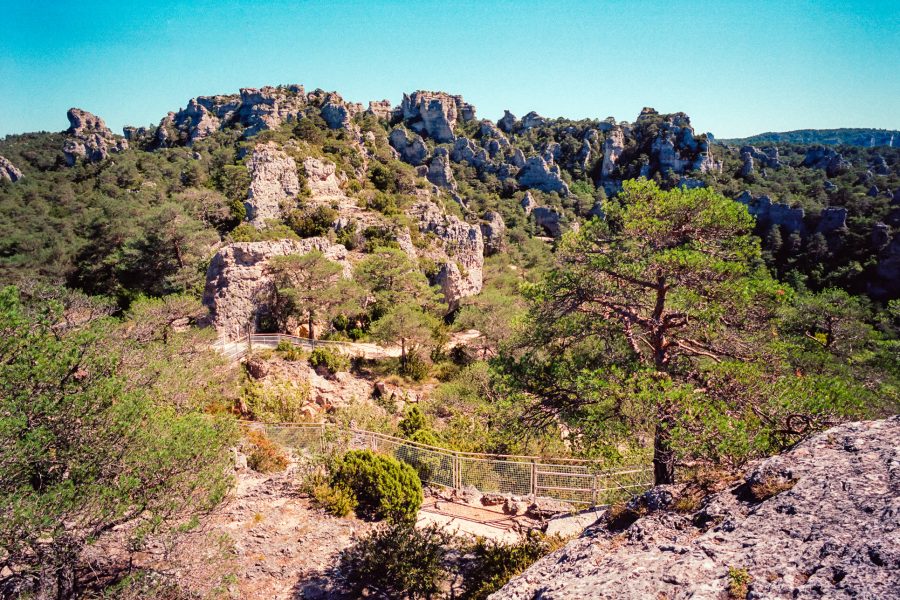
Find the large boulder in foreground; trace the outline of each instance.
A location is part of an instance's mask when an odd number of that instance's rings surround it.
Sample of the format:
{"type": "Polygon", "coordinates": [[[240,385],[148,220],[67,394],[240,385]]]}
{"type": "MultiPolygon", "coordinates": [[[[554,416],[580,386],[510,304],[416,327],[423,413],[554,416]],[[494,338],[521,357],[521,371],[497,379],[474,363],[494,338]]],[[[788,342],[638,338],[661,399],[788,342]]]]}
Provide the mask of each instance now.
{"type": "Polygon", "coordinates": [[[783,454],[759,462],[738,485],[707,498],[695,515],[659,510],[668,493],[660,488],[648,492],[644,510],[651,512],[620,532],[602,521],[564,548],[545,557],[493,595],[491,600],[544,600],[610,598],[625,599],[666,598],[670,600],[728,598],[728,585],[749,575],[749,585],[734,597],[761,599],[780,598],[897,598],[900,587],[900,416],[884,420],[844,424],[809,439],[783,454]]]}

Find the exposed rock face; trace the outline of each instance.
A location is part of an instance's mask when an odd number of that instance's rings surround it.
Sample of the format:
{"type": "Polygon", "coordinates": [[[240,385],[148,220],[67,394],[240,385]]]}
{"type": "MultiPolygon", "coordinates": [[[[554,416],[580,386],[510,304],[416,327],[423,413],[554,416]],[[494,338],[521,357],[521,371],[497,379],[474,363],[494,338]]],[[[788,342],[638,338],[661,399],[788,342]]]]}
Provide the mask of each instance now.
{"type": "Polygon", "coordinates": [[[569,189],[567,185],[561,178],[559,166],[555,164],[548,164],[544,157],[538,156],[532,156],[527,159],[517,176],[519,184],[524,187],[536,189],[547,192],[557,192],[564,196],[568,195],[569,189]]]}
{"type": "Polygon", "coordinates": [[[270,142],[256,147],[248,164],[251,177],[248,199],[246,203],[248,220],[256,227],[264,227],[266,219],[278,219],[282,214],[282,202],[295,200],[301,188],[297,175],[297,167],[295,161],[278,147],[276,143],[270,142]]]}
{"type": "Polygon", "coordinates": [[[389,137],[389,142],[392,148],[398,152],[400,159],[409,164],[416,166],[423,165],[428,155],[428,150],[421,136],[413,133],[411,138],[403,128],[398,127],[392,131],[389,137]]]}
{"type": "Polygon", "coordinates": [[[505,246],[505,238],[506,226],[501,215],[494,211],[489,211],[484,214],[482,223],[480,225],[484,243],[484,254],[487,256],[499,253],[503,251],[505,246]]]}
{"type": "Polygon", "coordinates": [[[560,238],[563,232],[562,227],[562,215],[555,209],[542,206],[537,206],[532,209],[531,215],[534,219],[536,224],[547,232],[551,236],[555,238],[560,238]]]}
{"type": "Polygon", "coordinates": [[[341,184],[345,181],[345,177],[336,175],[336,166],[332,162],[311,157],[304,160],[303,165],[307,180],[307,185],[312,196],[324,198],[333,197],[342,197],[344,194],[341,188],[341,184]]]}
{"type": "Polygon", "coordinates": [[[380,119],[390,120],[392,118],[393,110],[391,103],[388,99],[378,101],[370,101],[366,112],[375,116],[380,119]]]}
{"type": "Polygon", "coordinates": [[[707,498],[694,516],[659,510],[671,502],[671,493],[660,487],[647,494],[642,504],[649,513],[619,534],[609,531],[604,520],[566,547],[542,559],[492,596],[490,600],[548,600],[604,598],[637,599],[665,597],[672,600],[728,598],[729,569],[745,569],[751,578],[746,598],[896,598],[900,557],[900,447],[900,418],[844,424],[807,440],[786,453],[759,462],[739,485],[707,498]],[[747,490],[764,482],[781,486],[781,492],[758,501],[747,490]]]}
{"type": "Polygon", "coordinates": [[[871,162],[870,167],[871,172],[877,175],[889,175],[891,171],[885,159],[882,155],[875,155],[871,162]]]}
{"type": "Polygon", "coordinates": [[[892,239],[882,250],[876,267],[874,280],[869,283],[868,290],[869,295],[878,300],[885,300],[900,297],[900,233],[895,233],[892,239]]]}
{"type": "Polygon", "coordinates": [[[833,231],[846,228],[846,221],[848,213],[847,209],[843,207],[827,207],[822,211],[819,224],[816,230],[821,233],[829,233],[833,231]]]}
{"type": "Polygon", "coordinates": [[[525,212],[526,216],[530,216],[537,204],[530,192],[526,192],[526,193],[520,204],[525,212]]]}
{"type": "Polygon", "coordinates": [[[330,259],[344,264],[345,272],[349,272],[349,265],[346,261],[347,251],[344,246],[331,244],[327,239],[318,237],[298,241],[292,240],[235,243],[224,247],[214,256],[207,271],[203,302],[210,310],[210,322],[217,330],[221,339],[228,340],[238,339],[246,335],[248,326],[255,327],[258,318],[269,311],[268,304],[272,289],[272,279],[268,267],[269,260],[275,256],[307,253],[314,249],[322,252],[330,259]]]}
{"type": "Polygon", "coordinates": [[[15,182],[23,178],[23,173],[11,162],[3,156],[0,156],[0,181],[6,181],[15,182]]]}
{"type": "Polygon", "coordinates": [[[438,206],[426,200],[417,203],[407,212],[417,220],[420,231],[434,234],[442,243],[447,258],[435,257],[444,260],[432,283],[440,286],[451,309],[455,309],[462,298],[474,295],[481,291],[483,282],[484,243],[480,226],[471,225],[452,215],[447,215],[438,206]]]}
{"type": "Polygon", "coordinates": [[[601,169],[601,180],[609,179],[624,149],[625,142],[624,133],[621,127],[617,126],[611,130],[604,143],[603,150],[603,159],[601,169]]]}
{"type": "Polygon", "coordinates": [[[801,166],[820,169],[825,169],[827,177],[834,177],[847,171],[851,168],[852,164],[848,161],[839,153],[829,147],[818,146],[808,149],[801,166]]]}
{"type": "Polygon", "coordinates": [[[536,112],[535,111],[531,111],[524,116],[519,124],[519,128],[524,131],[536,127],[544,126],[547,122],[547,120],[536,112]]]}
{"type": "Polygon", "coordinates": [[[786,204],[774,202],[766,195],[754,197],[746,190],[735,200],[748,206],[748,212],[757,219],[758,223],[764,227],[775,225],[783,227],[790,232],[803,232],[805,212],[802,208],[792,208],[786,204]]]}
{"type": "Polygon", "coordinates": [[[510,133],[514,130],[517,120],[515,116],[509,110],[504,110],[504,115],[497,123],[498,128],[502,131],[506,133],[510,133]]]}
{"type": "Polygon", "coordinates": [[[128,143],[125,139],[115,136],[102,119],[91,113],[78,108],[72,108],[67,111],[67,117],[70,123],[63,149],[67,163],[70,167],[75,164],[77,160],[82,159],[88,162],[97,162],[104,159],[112,152],[119,152],[127,149],[128,143]]]}
{"type": "Polygon", "coordinates": [[[780,159],[778,148],[773,146],[765,149],[764,151],[749,145],[741,148],[740,153],[743,164],[741,172],[742,176],[746,177],[750,175],[754,172],[754,161],[758,162],[764,167],[777,169],[782,166],[780,159]]]}
{"type": "Polygon", "coordinates": [[[475,119],[475,107],[463,100],[462,96],[447,94],[443,92],[420,91],[408,95],[404,94],[400,109],[401,117],[414,132],[425,135],[440,143],[445,143],[453,141],[454,137],[453,131],[457,121],[467,122],[475,119]]]}
{"type": "Polygon", "coordinates": [[[446,148],[441,147],[436,149],[426,175],[427,180],[433,184],[446,189],[452,190],[456,190],[456,183],[450,165],[450,160],[449,153],[446,148]]]}

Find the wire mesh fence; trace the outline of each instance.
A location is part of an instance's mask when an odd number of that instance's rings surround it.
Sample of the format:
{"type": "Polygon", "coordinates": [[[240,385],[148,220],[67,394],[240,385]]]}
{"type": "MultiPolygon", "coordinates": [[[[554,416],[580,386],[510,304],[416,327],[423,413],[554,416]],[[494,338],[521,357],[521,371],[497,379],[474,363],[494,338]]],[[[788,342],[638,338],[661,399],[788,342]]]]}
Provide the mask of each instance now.
{"type": "Polygon", "coordinates": [[[264,427],[268,436],[284,446],[316,452],[335,450],[368,449],[392,456],[411,465],[425,483],[453,488],[473,487],[482,493],[492,492],[522,496],[544,497],[578,504],[605,505],[625,500],[653,485],[652,469],[644,466],[637,466],[605,469],[600,461],[572,459],[549,459],[537,457],[467,453],[437,448],[374,432],[343,428],[330,424],[257,424],[253,426],[264,427]]]}

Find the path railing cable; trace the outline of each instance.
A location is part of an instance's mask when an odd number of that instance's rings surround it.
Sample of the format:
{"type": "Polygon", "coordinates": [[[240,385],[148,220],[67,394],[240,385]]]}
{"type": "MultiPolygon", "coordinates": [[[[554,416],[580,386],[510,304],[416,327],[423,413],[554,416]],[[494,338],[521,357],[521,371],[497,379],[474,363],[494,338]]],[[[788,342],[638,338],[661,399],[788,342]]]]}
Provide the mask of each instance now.
{"type": "Polygon", "coordinates": [[[292,335],[277,333],[266,334],[256,333],[231,341],[217,341],[212,345],[213,349],[219,352],[230,361],[238,361],[255,349],[275,349],[281,341],[285,341],[299,347],[311,350],[322,347],[330,348],[351,356],[365,356],[370,347],[369,345],[330,340],[311,339],[292,335]]]}
{"type": "Polygon", "coordinates": [[[596,460],[489,454],[456,451],[422,444],[384,434],[325,423],[252,423],[247,426],[263,428],[270,438],[285,446],[315,452],[334,450],[368,449],[391,455],[413,466],[424,483],[458,489],[473,487],[482,493],[497,493],[548,498],[583,505],[606,505],[625,500],[651,487],[653,480],[652,469],[645,466],[619,466],[611,468],[596,460]]]}

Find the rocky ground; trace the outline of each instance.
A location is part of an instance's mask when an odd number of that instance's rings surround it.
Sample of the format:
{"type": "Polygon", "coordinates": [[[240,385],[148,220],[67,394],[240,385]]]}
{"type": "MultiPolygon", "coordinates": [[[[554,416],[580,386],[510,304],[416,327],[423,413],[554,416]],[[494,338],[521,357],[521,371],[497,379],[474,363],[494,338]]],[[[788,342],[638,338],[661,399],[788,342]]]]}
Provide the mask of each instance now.
{"type": "Polygon", "coordinates": [[[634,515],[645,514],[627,527],[608,516],[577,540],[545,558],[490,597],[494,600],[548,600],[598,598],[713,599],[730,598],[844,598],[873,599],[900,598],[900,416],[886,420],[845,424],[815,436],[783,454],[758,462],[738,484],[705,499],[697,511],[682,514],[672,510],[678,489],[656,488],[631,505],[634,515]]]}

